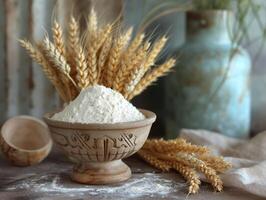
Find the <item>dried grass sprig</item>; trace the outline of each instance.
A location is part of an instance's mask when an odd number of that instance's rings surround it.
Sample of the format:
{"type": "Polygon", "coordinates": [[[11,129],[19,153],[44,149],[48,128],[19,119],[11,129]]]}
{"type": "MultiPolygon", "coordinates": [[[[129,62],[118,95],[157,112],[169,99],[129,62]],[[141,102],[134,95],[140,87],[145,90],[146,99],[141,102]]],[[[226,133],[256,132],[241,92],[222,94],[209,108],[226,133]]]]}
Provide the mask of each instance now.
{"type": "Polygon", "coordinates": [[[211,155],[209,150],[205,147],[194,145],[191,144],[182,139],[168,140],[159,139],[146,140],[144,147],[140,150],[140,154],[145,153],[145,156],[141,155],[142,160],[143,159],[156,168],[161,169],[161,166],[166,165],[180,173],[188,182],[189,186],[189,193],[193,194],[198,192],[200,183],[199,177],[197,171],[205,175],[206,179],[212,184],[213,188],[217,191],[221,191],[223,188],[223,184],[220,178],[217,174],[217,172],[223,172],[232,166],[221,158],[211,155]],[[156,160],[156,162],[150,162],[150,157],[152,160],[156,160]],[[214,162],[215,164],[210,163],[214,162]]]}

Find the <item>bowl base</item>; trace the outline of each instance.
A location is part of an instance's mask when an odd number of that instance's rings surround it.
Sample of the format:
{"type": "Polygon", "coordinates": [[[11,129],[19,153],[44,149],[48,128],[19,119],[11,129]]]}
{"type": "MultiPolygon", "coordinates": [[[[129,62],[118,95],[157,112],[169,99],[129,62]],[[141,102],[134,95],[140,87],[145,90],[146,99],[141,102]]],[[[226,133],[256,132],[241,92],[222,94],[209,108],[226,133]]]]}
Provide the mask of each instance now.
{"type": "Polygon", "coordinates": [[[102,162],[97,162],[83,163],[75,166],[72,173],[71,177],[73,181],[84,184],[98,185],[103,184],[109,184],[121,182],[126,180],[130,178],[131,176],[131,171],[129,167],[121,160],[114,160],[116,161],[102,162]]]}

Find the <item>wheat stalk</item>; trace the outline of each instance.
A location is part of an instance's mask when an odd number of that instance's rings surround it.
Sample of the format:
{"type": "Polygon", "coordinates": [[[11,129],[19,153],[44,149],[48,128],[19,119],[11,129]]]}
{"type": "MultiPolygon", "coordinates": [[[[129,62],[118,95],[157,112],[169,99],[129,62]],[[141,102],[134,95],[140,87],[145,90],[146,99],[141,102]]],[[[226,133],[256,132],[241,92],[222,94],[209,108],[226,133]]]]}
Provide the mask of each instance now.
{"type": "Polygon", "coordinates": [[[58,52],[64,56],[65,54],[64,44],[63,33],[61,26],[59,25],[57,21],[54,21],[54,25],[52,30],[53,32],[53,37],[55,46],[58,51],[58,52]]]}
{"type": "Polygon", "coordinates": [[[125,97],[129,100],[130,100],[135,96],[139,94],[144,90],[153,82],[157,80],[158,78],[166,73],[175,65],[176,61],[177,60],[173,59],[174,58],[170,59],[163,64],[158,67],[154,69],[149,73],[144,76],[138,83],[132,92],[130,93],[125,94],[125,97]]]}

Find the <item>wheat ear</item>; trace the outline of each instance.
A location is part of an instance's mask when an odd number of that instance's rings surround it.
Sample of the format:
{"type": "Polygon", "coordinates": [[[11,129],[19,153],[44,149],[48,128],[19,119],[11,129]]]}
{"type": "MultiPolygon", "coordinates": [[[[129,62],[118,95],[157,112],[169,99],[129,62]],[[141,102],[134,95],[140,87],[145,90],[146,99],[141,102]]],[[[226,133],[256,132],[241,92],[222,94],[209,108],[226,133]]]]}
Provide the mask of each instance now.
{"type": "Polygon", "coordinates": [[[138,62],[136,58],[141,52],[135,52],[140,49],[139,48],[142,43],[144,38],[145,38],[145,34],[138,34],[129,46],[127,50],[125,52],[122,59],[121,60],[121,65],[117,73],[115,80],[116,89],[119,91],[122,91],[122,87],[125,80],[124,79],[129,76],[130,72],[130,70],[136,66],[137,62],[138,62]]]}
{"type": "Polygon", "coordinates": [[[64,56],[65,54],[64,43],[63,36],[63,32],[61,27],[56,20],[55,22],[54,20],[54,25],[52,29],[53,33],[53,37],[55,46],[58,51],[58,52],[64,56]]]}
{"type": "Polygon", "coordinates": [[[67,60],[70,65],[71,69],[70,72],[70,76],[76,81],[75,77],[76,77],[77,72],[76,67],[76,57],[78,56],[79,40],[79,27],[77,22],[73,16],[71,16],[68,29],[68,56],[67,60]]]}
{"type": "Polygon", "coordinates": [[[201,155],[197,155],[197,158],[205,162],[207,165],[208,166],[212,168],[216,171],[222,173],[226,171],[232,167],[232,165],[224,160],[223,157],[212,156],[208,154],[205,154],[201,155]]]}
{"type": "Polygon", "coordinates": [[[143,66],[143,59],[144,61],[147,54],[147,52],[150,46],[150,42],[145,42],[145,43],[142,48],[139,49],[136,53],[136,57],[132,59],[134,59],[134,62],[131,64],[133,69],[129,70],[129,74],[125,78],[123,89],[123,94],[126,95],[130,93],[134,88],[139,81],[143,76],[144,75],[143,66]]]}
{"type": "Polygon", "coordinates": [[[87,51],[87,57],[88,69],[89,79],[91,84],[96,84],[98,80],[98,76],[97,59],[97,53],[100,48],[104,42],[111,32],[112,28],[112,26],[110,25],[108,25],[99,33],[99,37],[92,37],[90,40],[87,51]]]}
{"type": "Polygon", "coordinates": [[[223,187],[223,184],[220,178],[216,173],[215,170],[210,167],[209,167],[202,161],[191,155],[183,153],[177,153],[175,158],[177,161],[189,166],[190,166],[198,170],[203,173],[206,177],[209,182],[211,183],[215,190],[220,191],[222,191],[223,187]]]}
{"type": "Polygon", "coordinates": [[[91,8],[90,14],[88,18],[88,22],[87,27],[88,25],[88,30],[92,33],[96,33],[98,28],[98,22],[96,13],[94,8],[91,8]]]}
{"type": "Polygon", "coordinates": [[[204,154],[209,153],[209,149],[208,148],[203,146],[193,145],[189,143],[178,143],[164,142],[156,140],[152,140],[148,142],[143,146],[143,149],[148,149],[161,153],[175,153],[180,152],[191,153],[204,154]]]}
{"type": "Polygon", "coordinates": [[[171,166],[172,166],[173,170],[174,169],[178,172],[186,179],[189,184],[189,194],[196,194],[199,190],[199,189],[201,182],[198,175],[197,174],[195,170],[187,166],[177,162],[172,162],[171,166]]]}
{"type": "Polygon", "coordinates": [[[54,69],[51,68],[49,64],[45,59],[40,51],[34,48],[32,44],[30,42],[23,40],[19,40],[20,43],[22,47],[24,47],[28,52],[32,59],[38,63],[41,67],[44,73],[47,77],[52,83],[54,85],[60,96],[65,102],[67,101],[67,97],[65,95],[63,91],[63,87],[62,86],[58,80],[55,73],[54,69]]]}
{"type": "Polygon", "coordinates": [[[167,41],[167,38],[164,36],[156,42],[153,46],[153,47],[148,56],[144,64],[143,68],[147,71],[150,67],[154,65],[157,58],[159,54],[164,47],[167,41]]]}
{"type": "Polygon", "coordinates": [[[174,58],[170,59],[163,64],[158,67],[154,69],[143,77],[136,86],[130,94],[125,94],[125,97],[129,100],[130,100],[135,96],[139,94],[149,86],[150,84],[158,79],[158,77],[162,76],[166,73],[175,65],[176,61],[177,60],[173,59],[174,58]]]}
{"type": "Polygon", "coordinates": [[[101,50],[98,58],[98,76],[97,80],[101,83],[102,83],[102,81],[104,74],[104,67],[107,61],[108,56],[112,45],[112,41],[113,39],[111,35],[105,40],[105,41],[102,47],[101,46],[101,50]]]}
{"type": "Polygon", "coordinates": [[[158,159],[157,158],[146,151],[144,150],[139,150],[138,153],[139,156],[144,160],[156,168],[159,169],[163,171],[169,171],[171,167],[170,165],[169,165],[165,162],[158,159]]]}
{"type": "Polygon", "coordinates": [[[106,79],[107,87],[112,87],[113,85],[114,76],[116,72],[122,53],[124,49],[128,43],[130,39],[132,32],[132,28],[130,28],[126,33],[119,36],[118,37],[114,42],[113,46],[111,48],[108,61],[107,63],[106,76],[107,76],[106,79]]]}
{"type": "Polygon", "coordinates": [[[145,35],[141,34],[134,39],[132,43],[125,52],[121,60],[121,61],[120,65],[113,82],[113,88],[118,91],[122,93],[124,93],[125,87],[124,85],[131,85],[135,83],[131,83],[132,79],[135,75],[135,80],[142,78],[140,77],[142,76],[138,76],[135,70],[138,70],[142,65],[143,60],[146,55],[146,52],[151,44],[147,41],[142,48],[139,48],[140,45],[145,35]]]}
{"type": "Polygon", "coordinates": [[[56,68],[60,72],[60,77],[61,77],[64,83],[68,89],[68,92],[71,97],[72,100],[76,95],[78,88],[75,82],[70,75],[70,67],[63,56],[55,47],[49,40],[46,36],[42,44],[45,54],[50,61],[56,68]]]}
{"type": "Polygon", "coordinates": [[[87,68],[87,64],[85,56],[83,49],[81,45],[79,45],[78,50],[79,51],[78,55],[76,59],[77,67],[77,71],[76,78],[78,86],[81,89],[85,88],[89,85],[88,74],[87,68]]]}
{"type": "Polygon", "coordinates": [[[67,78],[69,78],[72,83],[76,86],[76,84],[70,76],[70,67],[63,56],[55,47],[49,40],[48,37],[44,37],[46,38],[43,41],[43,46],[46,54],[50,61],[56,66],[58,70],[64,74],[67,78]]]}

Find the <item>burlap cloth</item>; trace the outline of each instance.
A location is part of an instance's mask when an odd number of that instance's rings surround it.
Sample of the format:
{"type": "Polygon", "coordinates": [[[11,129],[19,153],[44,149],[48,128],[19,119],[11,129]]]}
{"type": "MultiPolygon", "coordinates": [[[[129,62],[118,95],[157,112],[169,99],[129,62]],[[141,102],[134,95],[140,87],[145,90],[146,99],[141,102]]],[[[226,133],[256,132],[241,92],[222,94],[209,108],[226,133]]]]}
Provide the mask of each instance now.
{"type": "Polygon", "coordinates": [[[203,145],[210,147],[214,154],[224,156],[226,161],[232,162],[233,168],[220,176],[223,181],[225,186],[238,188],[257,195],[261,196],[266,197],[266,131],[259,134],[249,140],[243,140],[232,138],[227,137],[220,134],[215,133],[203,130],[196,130],[182,129],[180,135],[181,137],[194,144],[203,145]]]}

